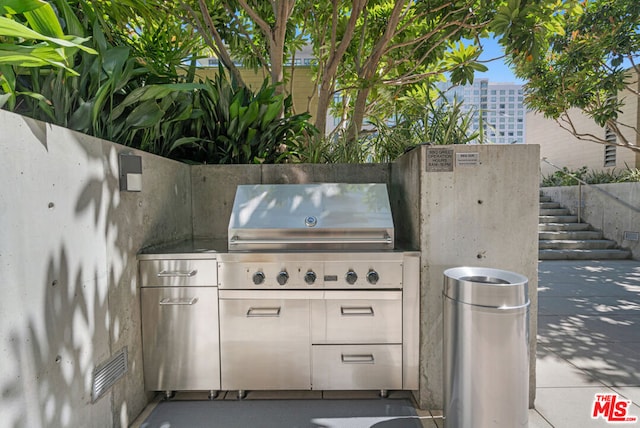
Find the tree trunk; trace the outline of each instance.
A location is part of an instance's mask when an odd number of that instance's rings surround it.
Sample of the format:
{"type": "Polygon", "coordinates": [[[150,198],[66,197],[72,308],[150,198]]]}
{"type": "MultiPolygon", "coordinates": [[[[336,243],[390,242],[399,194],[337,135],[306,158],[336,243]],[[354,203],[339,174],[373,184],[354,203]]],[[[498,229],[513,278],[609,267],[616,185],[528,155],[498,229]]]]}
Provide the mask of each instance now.
{"type": "Polygon", "coordinates": [[[334,84],[338,67],[346,51],[354,36],[357,22],[365,7],[368,0],[354,0],[349,19],[343,35],[340,41],[337,40],[338,17],[339,13],[338,9],[340,4],[333,2],[333,19],[331,25],[331,32],[330,55],[323,68],[322,73],[322,78],[319,90],[315,124],[321,136],[326,136],[326,125],[328,111],[331,100],[334,94],[335,85],[334,84]]]}
{"type": "Polygon", "coordinates": [[[359,77],[365,84],[358,92],[355,103],[351,122],[348,128],[347,135],[348,142],[356,139],[357,135],[361,129],[364,121],[367,99],[371,89],[368,83],[374,77],[378,67],[379,62],[383,55],[386,49],[396,32],[405,6],[405,0],[396,0],[395,4],[388,21],[387,26],[385,31],[374,47],[364,64],[359,77]]]}

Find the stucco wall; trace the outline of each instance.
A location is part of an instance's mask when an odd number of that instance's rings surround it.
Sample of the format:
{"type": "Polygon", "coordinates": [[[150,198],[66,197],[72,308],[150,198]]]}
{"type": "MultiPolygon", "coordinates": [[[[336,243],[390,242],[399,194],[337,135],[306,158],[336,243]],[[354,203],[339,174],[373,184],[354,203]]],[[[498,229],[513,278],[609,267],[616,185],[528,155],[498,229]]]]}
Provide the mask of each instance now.
{"type": "MultiPolygon", "coordinates": [[[[526,118],[527,125],[526,140],[528,144],[536,144],[540,146],[540,156],[561,168],[566,167],[573,171],[586,165],[590,170],[610,171],[615,168],[617,170],[624,169],[626,165],[633,167],[640,165],[640,158],[631,150],[619,147],[616,148],[616,167],[604,168],[605,146],[594,142],[584,141],[578,139],[562,128],[553,119],[547,119],[543,115],[533,112],[528,112],[526,118]]],[[[599,138],[604,138],[604,130],[596,125],[593,121],[580,113],[576,108],[570,112],[572,118],[582,132],[596,134],[599,138]]],[[[540,166],[543,177],[552,174],[558,169],[542,161],[540,166]]],[[[626,116],[630,115],[631,111],[627,111],[626,116]]]]}
{"type": "Polygon", "coordinates": [[[191,233],[190,175],[188,166],[141,152],[143,168],[143,190],[139,194],[118,191],[118,153],[130,149],[0,110],[0,286],[3,297],[0,301],[0,381],[0,425],[16,427],[109,427],[128,426],[146,405],[148,398],[143,388],[139,304],[136,276],[136,253],[141,247],[170,239],[187,238],[191,233]],[[95,403],[91,403],[92,370],[125,346],[128,350],[129,372],[95,403]]]}
{"type": "MultiPolygon", "coordinates": [[[[531,111],[526,114],[526,143],[540,145],[540,155],[559,167],[566,167],[573,170],[586,166],[591,170],[609,171],[614,168],[618,170],[628,167],[640,167],[640,153],[621,147],[616,147],[616,163],[614,167],[604,167],[605,145],[579,139],[563,128],[554,120],[546,118],[541,114],[531,111]]],[[[626,139],[633,144],[640,145],[640,135],[636,131],[640,122],[640,97],[628,90],[624,90],[619,94],[619,98],[624,104],[619,114],[618,122],[628,126],[621,126],[620,130],[626,139]]],[[[577,132],[586,136],[591,135],[603,139],[606,131],[578,109],[574,108],[569,110],[568,114],[577,132]]],[[[630,74],[629,79],[629,86],[637,91],[640,87],[640,81],[637,74],[630,74]]],[[[542,162],[540,166],[543,177],[553,173],[557,170],[552,166],[542,162]]]]}
{"type": "MultiPolygon", "coordinates": [[[[617,183],[582,186],[582,207],[581,214],[583,221],[589,223],[595,228],[602,231],[605,238],[616,241],[619,245],[632,251],[634,259],[640,260],[640,241],[625,239],[625,231],[630,232],[640,233],[640,183],[617,183]]],[[[577,214],[579,203],[579,186],[564,186],[562,187],[545,187],[541,189],[544,194],[568,208],[573,214],[577,214]]]]}

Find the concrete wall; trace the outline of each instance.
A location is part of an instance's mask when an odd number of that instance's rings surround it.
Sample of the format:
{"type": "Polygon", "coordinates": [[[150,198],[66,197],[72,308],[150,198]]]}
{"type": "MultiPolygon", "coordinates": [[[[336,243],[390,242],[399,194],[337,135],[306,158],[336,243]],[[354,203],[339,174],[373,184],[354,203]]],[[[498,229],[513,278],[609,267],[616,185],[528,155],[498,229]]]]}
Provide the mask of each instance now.
{"type": "Polygon", "coordinates": [[[16,427],[109,427],[128,426],[146,405],[148,398],[143,388],[139,302],[136,277],[136,253],[141,247],[171,239],[185,238],[191,235],[191,188],[189,166],[140,152],[143,168],[143,191],[137,194],[118,191],[118,153],[130,149],[0,110],[0,266],[0,362],[0,425],[16,427]],[[95,403],[90,403],[94,368],[127,346],[129,372],[95,403]]]}
{"type": "MultiPolygon", "coordinates": [[[[582,186],[582,209],[581,214],[583,221],[590,223],[595,228],[601,230],[606,238],[616,241],[619,245],[632,251],[634,259],[640,260],[640,241],[625,239],[624,231],[640,233],[640,183],[634,183],[617,183],[582,186]]],[[[541,189],[544,194],[551,197],[555,202],[559,202],[576,215],[578,210],[579,192],[579,186],[564,186],[562,187],[545,187],[541,189]]]]}
{"type": "Polygon", "coordinates": [[[127,426],[139,413],[149,399],[143,387],[139,306],[135,255],[142,247],[192,237],[225,239],[237,183],[377,182],[388,183],[398,239],[403,248],[421,250],[421,385],[417,395],[422,408],[442,408],[442,273],[447,267],[467,265],[494,267],[520,272],[530,278],[532,366],[531,397],[533,401],[537,302],[538,147],[534,146],[454,146],[446,149],[458,153],[479,153],[477,165],[452,165],[452,172],[431,172],[426,167],[427,150],[444,149],[420,147],[392,164],[364,165],[273,165],[189,166],[140,152],[143,164],[143,191],[136,194],[118,191],[118,153],[130,149],[0,110],[0,226],[0,279],[4,298],[0,300],[0,389],[2,393],[0,420],[11,426],[127,426]],[[90,396],[93,369],[126,345],[129,352],[129,373],[93,405],[90,396]]]}
{"type": "MultiPolygon", "coordinates": [[[[411,181],[419,180],[419,231],[422,269],[421,322],[421,383],[419,402],[423,408],[442,408],[442,352],[443,338],[442,311],[443,271],[451,267],[462,266],[488,267],[509,270],[525,275],[529,279],[530,315],[530,407],[535,400],[535,350],[537,327],[537,290],[539,147],[530,145],[476,145],[472,146],[426,147],[411,152],[397,162],[410,174],[411,181]],[[427,151],[454,150],[452,171],[437,172],[438,165],[427,166],[427,151]],[[477,153],[477,162],[466,165],[457,164],[457,154],[477,153]]],[[[416,187],[415,183],[405,186],[410,200],[415,198],[416,187]]],[[[417,211],[413,203],[409,203],[410,218],[414,221],[417,211]]]]}
{"type": "Polygon", "coordinates": [[[193,234],[195,238],[218,239],[227,239],[227,230],[235,195],[237,184],[287,184],[329,182],[364,183],[387,183],[389,179],[390,164],[365,164],[361,165],[343,164],[285,164],[283,165],[201,165],[192,167],[193,217],[193,234]]]}
{"type": "Polygon", "coordinates": [[[193,236],[202,238],[227,239],[227,226],[237,185],[261,183],[361,182],[380,182],[388,184],[398,243],[401,248],[422,250],[421,387],[417,394],[420,407],[438,409],[442,407],[442,297],[443,271],[450,267],[467,265],[498,268],[517,272],[529,277],[531,358],[530,379],[530,406],[535,398],[535,349],[537,325],[537,290],[539,147],[531,145],[488,145],[484,146],[453,146],[445,148],[457,153],[478,153],[479,165],[454,166],[452,172],[426,172],[426,150],[437,150],[441,148],[417,148],[391,164],[361,165],[206,165],[192,167],[193,210],[193,236]]]}

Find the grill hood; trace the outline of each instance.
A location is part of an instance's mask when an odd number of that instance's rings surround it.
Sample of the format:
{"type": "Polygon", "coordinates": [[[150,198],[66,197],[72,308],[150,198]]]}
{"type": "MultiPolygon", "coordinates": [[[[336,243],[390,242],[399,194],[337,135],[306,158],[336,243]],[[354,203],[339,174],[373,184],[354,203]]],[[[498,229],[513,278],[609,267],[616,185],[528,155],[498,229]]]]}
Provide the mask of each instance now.
{"type": "Polygon", "coordinates": [[[323,183],[319,184],[295,184],[239,185],[237,189],[228,229],[228,251],[283,250],[377,250],[394,248],[394,228],[386,184],[343,184],[323,183]]]}

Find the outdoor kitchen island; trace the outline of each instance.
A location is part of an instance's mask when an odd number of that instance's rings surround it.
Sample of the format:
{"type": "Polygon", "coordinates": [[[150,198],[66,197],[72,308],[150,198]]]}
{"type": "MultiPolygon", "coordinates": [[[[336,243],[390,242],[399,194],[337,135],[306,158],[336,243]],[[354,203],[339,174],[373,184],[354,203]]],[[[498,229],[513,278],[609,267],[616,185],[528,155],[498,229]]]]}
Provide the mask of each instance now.
{"type": "Polygon", "coordinates": [[[394,232],[386,187],[382,184],[308,184],[304,185],[256,185],[238,186],[227,242],[213,241],[191,241],[172,246],[145,250],[139,256],[143,327],[143,354],[146,389],[152,391],[199,390],[238,390],[241,397],[248,390],[378,390],[383,395],[389,390],[418,390],[419,310],[419,253],[394,249],[394,232]]]}

